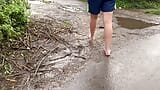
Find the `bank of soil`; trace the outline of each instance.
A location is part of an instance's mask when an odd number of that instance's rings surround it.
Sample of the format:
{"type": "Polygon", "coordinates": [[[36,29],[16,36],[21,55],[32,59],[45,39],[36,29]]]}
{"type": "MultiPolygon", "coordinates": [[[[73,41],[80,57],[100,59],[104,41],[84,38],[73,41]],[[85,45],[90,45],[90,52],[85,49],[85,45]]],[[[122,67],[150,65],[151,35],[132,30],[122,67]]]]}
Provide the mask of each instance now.
{"type": "MultiPolygon", "coordinates": [[[[9,89],[20,90],[20,89],[25,90],[38,90],[42,89],[47,90],[51,90],[56,87],[60,87],[69,81],[74,78],[74,74],[82,70],[88,61],[93,61],[97,63],[101,61],[98,59],[103,57],[104,42],[103,41],[103,29],[97,27],[97,31],[95,37],[94,45],[91,45],[87,42],[89,41],[88,36],[89,32],[88,27],[89,29],[89,16],[86,10],[86,3],[81,2],[76,0],[66,0],[68,1],[60,0],[54,0],[50,3],[44,3],[36,1],[30,1],[31,5],[31,13],[32,11],[31,22],[26,36],[22,42],[22,49],[18,49],[14,50],[11,49],[13,56],[11,54],[9,57],[15,67],[17,72],[11,76],[2,78],[3,81],[0,87],[3,90],[9,89]]],[[[140,20],[150,23],[159,23],[160,19],[159,16],[153,15],[145,15],[140,12],[134,11],[119,10],[115,12],[113,23],[114,32],[113,35],[113,52],[115,52],[126,46],[131,42],[137,40],[146,38],[149,36],[156,34],[160,32],[158,25],[151,27],[141,29],[137,29],[131,30],[123,27],[118,24],[116,17],[120,17],[129,18],[140,20]]],[[[98,23],[98,27],[103,25],[101,15],[98,23]]]]}

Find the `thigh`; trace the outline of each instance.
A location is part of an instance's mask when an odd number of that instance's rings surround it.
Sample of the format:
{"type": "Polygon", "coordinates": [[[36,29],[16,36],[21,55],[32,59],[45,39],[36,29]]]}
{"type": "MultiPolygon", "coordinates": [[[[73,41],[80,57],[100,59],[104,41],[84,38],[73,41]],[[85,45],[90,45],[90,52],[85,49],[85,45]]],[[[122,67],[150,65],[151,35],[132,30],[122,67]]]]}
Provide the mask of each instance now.
{"type": "Polygon", "coordinates": [[[115,6],[116,0],[103,0],[103,3],[101,9],[102,12],[113,12],[115,10],[115,6]]]}
{"type": "Polygon", "coordinates": [[[105,25],[106,24],[112,24],[112,22],[113,12],[103,12],[103,17],[105,25]]]}
{"type": "Polygon", "coordinates": [[[102,0],[88,0],[89,10],[90,13],[96,15],[100,13],[102,4],[102,0]]]}

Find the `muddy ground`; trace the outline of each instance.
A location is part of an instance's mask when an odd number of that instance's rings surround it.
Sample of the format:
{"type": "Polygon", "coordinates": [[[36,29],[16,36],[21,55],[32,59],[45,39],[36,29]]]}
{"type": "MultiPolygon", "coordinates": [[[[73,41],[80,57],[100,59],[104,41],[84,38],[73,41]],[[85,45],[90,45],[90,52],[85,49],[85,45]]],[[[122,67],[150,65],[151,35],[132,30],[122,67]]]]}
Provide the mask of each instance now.
{"type": "MultiPolygon", "coordinates": [[[[39,37],[32,37],[32,45],[27,45],[30,50],[27,54],[29,53],[26,58],[29,56],[31,57],[26,65],[26,61],[20,61],[24,58],[23,54],[21,60],[17,60],[16,63],[24,65],[17,70],[22,72],[18,74],[10,77],[1,78],[4,82],[0,87],[3,90],[52,90],[55,88],[61,87],[67,83],[73,80],[77,72],[83,71],[85,67],[90,66],[88,62],[92,61],[98,63],[105,59],[107,60],[103,53],[104,44],[103,39],[103,28],[98,28],[99,27],[103,27],[102,19],[100,15],[97,28],[97,30],[95,37],[94,45],[90,45],[88,41],[89,41],[88,34],[89,36],[89,15],[87,12],[87,7],[86,3],[75,0],[66,0],[68,1],[60,0],[54,0],[48,3],[44,3],[36,1],[30,1],[31,5],[32,19],[32,24],[30,25],[31,29],[35,29],[33,34],[30,32],[32,36],[36,33],[39,37]],[[24,72],[21,71],[24,70],[24,72]]],[[[147,38],[155,34],[160,33],[160,25],[156,25],[160,23],[160,17],[155,15],[148,15],[144,14],[141,10],[132,11],[126,10],[116,10],[114,13],[113,26],[114,30],[113,37],[113,45],[112,43],[113,52],[116,52],[125,47],[130,43],[138,40],[142,40],[147,38]]],[[[114,56],[109,57],[114,59],[114,56]]]]}

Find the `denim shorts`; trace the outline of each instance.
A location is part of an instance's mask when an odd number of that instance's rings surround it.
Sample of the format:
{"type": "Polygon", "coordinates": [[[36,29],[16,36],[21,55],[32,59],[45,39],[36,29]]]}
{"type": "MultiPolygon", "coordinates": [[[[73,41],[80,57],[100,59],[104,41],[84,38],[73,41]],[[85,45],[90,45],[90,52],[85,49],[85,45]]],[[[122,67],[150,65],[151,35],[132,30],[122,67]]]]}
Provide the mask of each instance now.
{"type": "Polygon", "coordinates": [[[101,11],[104,12],[111,12],[115,10],[115,4],[116,0],[88,0],[89,10],[90,13],[96,15],[100,13],[101,11]]]}

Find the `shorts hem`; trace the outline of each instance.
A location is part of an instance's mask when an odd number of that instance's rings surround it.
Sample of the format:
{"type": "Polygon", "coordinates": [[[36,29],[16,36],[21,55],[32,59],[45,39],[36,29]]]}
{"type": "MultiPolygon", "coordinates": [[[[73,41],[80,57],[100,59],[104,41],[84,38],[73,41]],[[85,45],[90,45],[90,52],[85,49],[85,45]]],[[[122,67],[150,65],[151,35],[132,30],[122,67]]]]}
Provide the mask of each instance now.
{"type": "Polygon", "coordinates": [[[115,11],[115,7],[114,9],[106,10],[102,10],[102,12],[111,12],[115,11]]]}
{"type": "Polygon", "coordinates": [[[95,15],[97,15],[101,12],[96,13],[89,11],[88,10],[89,13],[95,15]]]}

